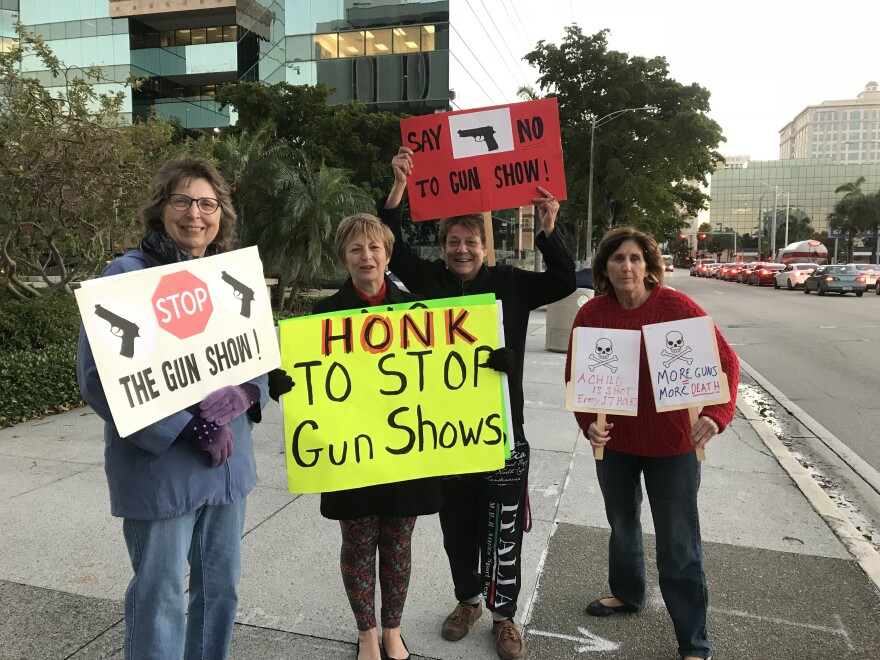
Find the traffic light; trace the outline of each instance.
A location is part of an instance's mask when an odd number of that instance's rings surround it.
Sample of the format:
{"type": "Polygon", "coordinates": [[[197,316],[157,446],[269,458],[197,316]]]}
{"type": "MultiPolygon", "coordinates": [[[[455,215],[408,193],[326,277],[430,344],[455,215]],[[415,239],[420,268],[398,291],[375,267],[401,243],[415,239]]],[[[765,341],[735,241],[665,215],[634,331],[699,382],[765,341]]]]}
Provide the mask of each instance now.
{"type": "Polygon", "coordinates": [[[705,240],[707,236],[707,234],[705,233],[700,233],[699,235],[699,239],[701,240],[705,240]]]}
{"type": "Polygon", "coordinates": [[[686,234],[682,233],[679,234],[679,239],[681,240],[685,240],[686,238],[686,234]]]}

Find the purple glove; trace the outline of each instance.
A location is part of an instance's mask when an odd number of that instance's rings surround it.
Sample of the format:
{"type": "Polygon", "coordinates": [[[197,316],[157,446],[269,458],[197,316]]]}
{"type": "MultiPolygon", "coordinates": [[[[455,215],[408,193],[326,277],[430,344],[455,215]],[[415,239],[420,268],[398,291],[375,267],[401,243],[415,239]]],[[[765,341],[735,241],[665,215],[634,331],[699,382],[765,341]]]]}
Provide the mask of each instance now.
{"type": "Polygon", "coordinates": [[[225,463],[234,452],[233,433],[225,426],[219,426],[194,415],[177,437],[190,442],[198,448],[210,454],[212,467],[217,467],[225,463]]]}
{"type": "Polygon", "coordinates": [[[226,386],[211,393],[200,403],[201,417],[205,420],[223,426],[245,412],[259,400],[259,390],[254,384],[246,383],[239,386],[226,386]]]}

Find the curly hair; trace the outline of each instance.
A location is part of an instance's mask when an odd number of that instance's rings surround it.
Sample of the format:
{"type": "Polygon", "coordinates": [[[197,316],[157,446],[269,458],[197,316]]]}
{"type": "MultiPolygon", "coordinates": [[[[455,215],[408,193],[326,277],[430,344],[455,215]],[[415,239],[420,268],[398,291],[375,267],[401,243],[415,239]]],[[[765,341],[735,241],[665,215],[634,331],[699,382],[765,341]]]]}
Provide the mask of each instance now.
{"type": "Polygon", "coordinates": [[[205,179],[210,183],[220,204],[221,215],[219,231],[213,243],[221,253],[232,249],[234,233],[237,217],[226,182],[214,165],[204,158],[194,157],[184,157],[170,160],[160,167],[152,181],[149,201],[140,209],[141,221],[145,232],[153,229],[164,231],[163,213],[169,197],[181,182],[185,182],[195,179],[205,179]]]}
{"type": "Polygon", "coordinates": [[[390,229],[376,216],[368,213],[360,213],[343,218],[340,222],[335,237],[335,248],[340,264],[344,267],[346,263],[345,258],[345,253],[348,243],[355,237],[363,234],[372,240],[377,240],[383,243],[389,260],[392,253],[394,242],[394,236],[390,229]]]}
{"type": "Polygon", "coordinates": [[[646,288],[663,283],[665,270],[659,246],[653,237],[630,226],[619,226],[607,232],[601,241],[592,262],[592,277],[594,289],[601,293],[610,293],[611,284],[606,272],[609,260],[624,241],[631,240],[637,243],[643,252],[646,268],[646,288]]]}

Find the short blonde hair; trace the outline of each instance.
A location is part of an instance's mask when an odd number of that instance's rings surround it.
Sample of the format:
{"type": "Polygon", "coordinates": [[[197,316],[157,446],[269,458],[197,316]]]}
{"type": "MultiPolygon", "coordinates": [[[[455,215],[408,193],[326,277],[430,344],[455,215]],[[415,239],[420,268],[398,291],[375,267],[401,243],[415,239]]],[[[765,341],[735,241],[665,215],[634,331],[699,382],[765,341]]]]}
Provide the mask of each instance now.
{"type": "Polygon", "coordinates": [[[664,280],[664,265],[660,248],[656,241],[653,237],[630,226],[619,226],[609,231],[602,239],[592,262],[592,279],[595,290],[601,293],[609,293],[611,286],[610,281],[606,273],[609,260],[624,241],[633,240],[642,249],[646,265],[646,289],[656,284],[662,284],[664,280]]]}
{"type": "Polygon", "coordinates": [[[345,253],[347,245],[354,237],[364,234],[370,239],[379,241],[383,243],[388,257],[390,258],[394,243],[394,236],[390,229],[377,217],[368,213],[359,213],[342,219],[337,229],[335,240],[335,248],[337,256],[341,265],[345,267],[345,253]]]}
{"type": "Polygon", "coordinates": [[[482,215],[478,214],[466,215],[442,218],[439,224],[439,228],[438,237],[441,247],[445,247],[446,239],[451,228],[458,225],[462,226],[467,232],[479,235],[483,246],[486,247],[485,223],[482,215]]]}

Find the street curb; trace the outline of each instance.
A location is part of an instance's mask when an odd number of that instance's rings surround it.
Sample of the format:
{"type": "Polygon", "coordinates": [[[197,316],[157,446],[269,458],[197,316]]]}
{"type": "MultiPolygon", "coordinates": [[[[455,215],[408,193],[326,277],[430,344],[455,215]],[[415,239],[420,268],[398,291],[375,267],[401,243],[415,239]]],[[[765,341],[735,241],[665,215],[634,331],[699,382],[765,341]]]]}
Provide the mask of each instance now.
{"type": "Polygon", "coordinates": [[[740,358],[740,367],[754,380],[790,414],[813,434],[879,494],[880,492],[880,473],[872,467],[843,443],[832,433],[790,400],[777,388],[747,363],[740,358]]]}
{"type": "Polygon", "coordinates": [[[737,407],[752,427],[814,509],[855,559],[879,592],[880,590],[880,555],[849,520],[842,514],[837,506],[787,448],[783,445],[760,415],[744,399],[737,397],[737,407]]]}

